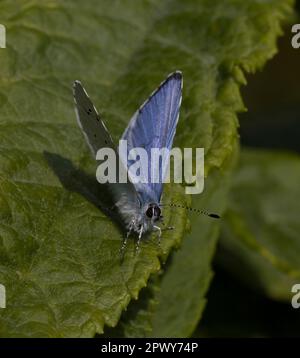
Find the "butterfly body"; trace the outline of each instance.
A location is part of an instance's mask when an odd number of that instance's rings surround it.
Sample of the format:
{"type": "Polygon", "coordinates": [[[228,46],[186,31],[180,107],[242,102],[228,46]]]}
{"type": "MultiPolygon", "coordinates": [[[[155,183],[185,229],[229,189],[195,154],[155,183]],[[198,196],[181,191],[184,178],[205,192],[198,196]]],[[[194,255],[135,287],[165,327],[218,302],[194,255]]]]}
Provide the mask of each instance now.
{"type": "Polygon", "coordinates": [[[114,201],[114,207],[117,211],[127,231],[127,236],[131,233],[136,233],[140,239],[145,233],[157,230],[160,234],[162,229],[156,224],[162,220],[160,203],[163,189],[163,182],[169,163],[169,156],[163,157],[159,164],[154,164],[149,160],[146,170],[142,173],[140,182],[134,182],[129,168],[132,160],[128,159],[131,149],[138,148],[143,148],[151,159],[151,148],[164,148],[171,149],[176,130],[181,102],[182,84],[182,77],[181,72],[177,71],[168,76],[136,112],[133,116],[121,139],[127,142],[127,150],[121,150],[115,146],[104,124],[86,92],[79,81],[74,82],[74,95],[77,119],[92,152],[95,157],[99,149],[106,147],[113,149],[118,161],[124,167],[118,168],[117,177],[122,170],[126,172],[128,179],[126,183],[118,182],[108,184],[108,189],[114,201]],[[158,175],[158,180],[152,182],[151,178],[158,175]]]}
{"type": "Polygon", "coordinates": [[[141,197],[139,200],[139,205],[134,207],[126,202],[126,197],[121,197],[119,201],[114,205],[119,214],[126,229],[127,233],[135,233],[138,235],[142,235],[152,231],[158,228],[156,224],[163,219],[162,218],[160,204],[152,201],[142,203],[141,197]]]}

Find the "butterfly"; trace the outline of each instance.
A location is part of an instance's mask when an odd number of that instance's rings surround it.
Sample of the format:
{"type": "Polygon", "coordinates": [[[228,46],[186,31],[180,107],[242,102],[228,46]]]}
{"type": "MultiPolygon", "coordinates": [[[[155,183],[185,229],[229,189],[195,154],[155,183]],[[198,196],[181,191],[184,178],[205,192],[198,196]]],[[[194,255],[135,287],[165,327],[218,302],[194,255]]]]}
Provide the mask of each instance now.
{"type": "MultiPolygon", "coordinates": [[[[127,173],[128,179],[126,183],[121,182],[108,184],[108,189],[114,201],[115,206],[127,232],[126,238],[132,233],[136,233],[138,237],[138,245],[145,232],[157,231],[161,237],[161,228],[156,224],[162,220],[161,199],[163,188],[163,179],[169,164],[169,156],[164,156],[160,161],[157,168],[149,160],[148,167],[148,178],[155,172],[161,173],[158,182],[154,183],[141,181],[135,184],[130,179],[130,175],[127,161],[123,154],[119,153],[104,123],[85,90],[79,81],[74,81],[74,93],[75,107],[78,123],[85,137],[94,157],[99,149],[105,147],[113,149],[117,157],[124,166],[117,171],[123,170],[127,173]]],[[[166,148],[171,150],[179,117],[179,112],[181,104],[183,79],[180,70],[170,74],[149,97],[135,113],[131,119],[121,139],[127,141],[127,148],[128,152],[133,148],[140,147],[146,149],[149,159],[151,148],[166,148]]]]}

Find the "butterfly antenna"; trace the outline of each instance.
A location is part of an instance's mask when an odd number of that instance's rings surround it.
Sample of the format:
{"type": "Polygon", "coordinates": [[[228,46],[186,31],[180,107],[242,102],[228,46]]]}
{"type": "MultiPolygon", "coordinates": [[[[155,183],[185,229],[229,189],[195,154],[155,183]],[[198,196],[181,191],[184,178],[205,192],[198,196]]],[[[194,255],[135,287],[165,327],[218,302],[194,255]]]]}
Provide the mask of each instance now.
{"type": "Polygon", "coordinates": [[[197,212],[196,213],[208,216],[212,218],[219,219],[221,218],[218,214],[212,213],[207,212],[209,211],[197,209],[190,207],[178,204],[170,203],[168,204],[162,204],[159,206],[166,206],[180,208],[193,212],[197,212]]]}

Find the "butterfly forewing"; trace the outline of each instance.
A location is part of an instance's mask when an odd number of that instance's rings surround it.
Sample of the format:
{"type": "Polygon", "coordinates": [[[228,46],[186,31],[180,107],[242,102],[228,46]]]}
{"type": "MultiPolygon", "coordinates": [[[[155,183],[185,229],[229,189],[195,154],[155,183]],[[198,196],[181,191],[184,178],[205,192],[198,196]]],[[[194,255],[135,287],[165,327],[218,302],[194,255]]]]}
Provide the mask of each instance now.
{"type": "MultiPolygon", "coordinates": [[[[92,155],[96,158],[97,151],[102,148],[109,148],[113,149],[116,157],[116,177],[119,178],[119,156],[111,137],[106,127],[84,88],[79,81],[74,81],[74,97],[76,108],[76,113],[78,122],[81,129],[92,152],[92,155]]],[[[128,178],[126,183],[118,183],[118,179],[116,183],[107,183],[106,185],[113,198],[114,204],[118,209],[122,218],[127,226],[138,209],[139,211],[140,203],[137,192],[134,186],[128,178]]],[[[122,169],[127,173],[127,168],[122,169]]]]}
{"type": "MultiPolygon", "coordinates": [[[[138,110],[132,118],[121,139],[127,140],[128,152],[133,148],[140,147],[144,148],[147,152],[148,158],[151,158],[151,148],[159,148],[157,149],[165,148],[171,150],[178,120],[182,93],[182,76],[181,72],[177,71],[168,76],[168,77],[153,93],[149,98],[138,110]]],[[[160,160],[157,167],[152,167],[150,159],[148,162],[148,183],[140,182],[134,185],[145,203],[151,199],[159,203],[162,192],[163,186],[162,182],[165,176],[169,163],[169,155],[160,160]],[[151,183],[151,180],[156,172],[160,173],[158,183],[151,183]]],[[[122,159],[129,167],[130,163],[124,153],[120,153],[122,159]]]]}
{"type": "Polygon", "coordinates": [[[105,147],[115,148],[111,137],[106,127],[100,117],[96,109],[90,99],[85,90],[79,81],[74,81],[74,97],[76,106],[77,118],[79,125],[83,132],[86,138],[88,144],[91,149],[92,153],[96,158],[97,149],[105,147]]]}

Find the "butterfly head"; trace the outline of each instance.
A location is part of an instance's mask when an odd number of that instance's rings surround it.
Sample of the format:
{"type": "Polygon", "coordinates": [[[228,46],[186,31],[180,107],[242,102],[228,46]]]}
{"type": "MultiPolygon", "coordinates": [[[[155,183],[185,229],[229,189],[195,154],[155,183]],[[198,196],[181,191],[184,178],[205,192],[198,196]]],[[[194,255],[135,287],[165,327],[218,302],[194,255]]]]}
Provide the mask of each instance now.
{"type": "Polygon", "coordinates": [[[142,207],[139,215],[135,217],[134,221],[136,226],[132,229],[138,233],[142,232],[141,231],[142,229],[143,233],[147,232],[151,232],[156,226],[155,223],[160,220],[162,219],[161,210],[161,209],[158,204],[154,202],[151,202],[146,204],[142,207]]]}
{"type": "Polygon", "coordinates": [[[152,221],[158,221],[161,217],[161,209],[158,204],[154,203],[151,203],[147,205],[145,213],[146,217],[152,221]]]}

